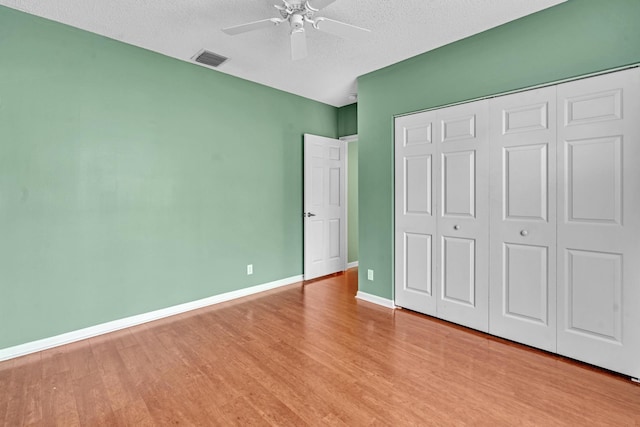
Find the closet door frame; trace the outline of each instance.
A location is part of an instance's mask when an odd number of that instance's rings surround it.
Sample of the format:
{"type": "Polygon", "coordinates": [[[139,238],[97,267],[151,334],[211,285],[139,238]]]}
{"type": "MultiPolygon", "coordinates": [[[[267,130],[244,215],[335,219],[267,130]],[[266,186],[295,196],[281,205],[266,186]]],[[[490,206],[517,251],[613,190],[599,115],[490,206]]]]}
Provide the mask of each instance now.
{"type": "MultiPolygon", "coordinates": [[[[485,101],[491,103],[490,99],[554,87],[556,91],[556,151],[548,144],[548,182],[549,186],[548,223],[552,222],[554,212],[552,191],[555,153],[556,205],[556,254],[549,243],[546,255],[548,259],[547,322],[542,342],[519,338],[516,330],[509,328],[491,327],[494,316],[504,315],[504,293],[495,276],[504,274],[504,266],[493,263],[495,256],[505,256],[499,242],[491,240],[489,306],[489,332],[493,334],[548,350],[634,377],[640,377],[640,245],[636,242],[640,237],[640,124],[640,68],[636,65],[528,88],[521,91],[499,94],[463,103],[396,117],[395,139],[399,139],[397,122],[418,114],[429,115],[431,143],[429,173],[430,196],[429,256],[428,273],[423,273],[430,281],[428,310],[413,305],[400,295],[404,271],[400,263],[404,261],[398,255],[406,247],[400,218],[404,213],[399,209],[398,172],[402,167],[399,161],[396,141],[395,250],[395,299],[397,305],[482,330],[485,329],[441,316],[446,311],[440,302],[442,294],[441,240],[447,231],[446,221],[441,215],[442,194],[441,181],[443,151],[434,146],[434,132],[443,132],[440,128],[433,130],[437,115],[449,108],[485,101]],[[612,155],[620,160],[620,167],[614,173],[620,175],[619,198],[619,208],[610,224],[602,224],[594,234],[602,236],[606,243],[597,247],[584,243],[591,238],[588,233],[577,230],[587,222],[570,212],[566,196],[571,185],[569,178],[578,164],[570,165],[567,159],[589,145],[586,140],[611,138],[612,155]],[[579,262],[594,270],[586,260],[588,254],[603,255],[600,259],[592,260],[609,266],[616,283],[611,306],[602,310],[603,318],[614,316],[612,334],[586,330],[580,331],[580,316],[575,316],[576,299],[575,269],[579,262]],[[623,114],[633,118],[625,121],[627,129],[601,135],[591,132],[582,135],[570,133],[579,128],[581,102],[595,94],[613,95],[614,104],[607,104],[600,110],[605,111],[617,102],[621,102],[623,114]],[[565,88],[590,84],[588,80],[594,78],[615,80],[624,74],[630,77],[631,95],[623,94],[616,98],[617,88],[602,88],[589,95],[564,93],[565,88]],[[551,332],[555,321],[556,349],[554,350],[551,332]],[[616,225],[622,225],[624,230],[620,233],[614,230],[616,225]],[[494,310],[495,300],[503,306],[494,310]],[[622,246],[614,244],[616,240],[625,242],[622,246]]],[[[502,193],[491,193],[490,211],[493,215],[502,193]]],[[[503,181],[501,173],[491,164],[491,183],[503,181]]],[[[532,244],[537,230],[530,225],[522,229],[532,244]]],[[[588,326],[589,310],[588,304],[584,307],[583,323],[588,326]]],[[[493,216],[491,220],[492,233],[499,225],[493,216]]],[[[592,306],[598,308],[598,298],[589,297],[592,306]]],[[[582,277],[583,282],[595,282],[589,277],[582,277]]],[[[589,185],[584,185],[584,194],[588,194],[589,185]]],[[[548,242],[539,242],[538,247],[544,247],[548,242]]],[[[598,121],[610,120],[594,116],[598,121]]],[[[587,177],[589,168],[583,167],[587,177]]]]}

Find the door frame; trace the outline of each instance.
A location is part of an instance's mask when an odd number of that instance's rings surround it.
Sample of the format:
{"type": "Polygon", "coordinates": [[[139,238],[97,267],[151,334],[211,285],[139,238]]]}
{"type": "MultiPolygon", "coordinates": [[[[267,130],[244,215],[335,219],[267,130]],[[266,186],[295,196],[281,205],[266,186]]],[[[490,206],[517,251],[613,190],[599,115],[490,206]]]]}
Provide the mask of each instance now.
{"type": "Polygon", "coordinates": [[[348,269],[358,267],[359,261],[357,260],[349,264],[349,199],[350,197],[348,189],[349,189],[349,183],[348,179],[349,173],[349,159],[348,148],[350,143],[354,142],[358,142],[358,134],[351,134],[353,135],[343,136],[338,139],[346,144],[345,151],[345,170],[346,184],[344,189],[346,202],[345,203],[345,214],[346,218],[345,229],[345,234],[344,238],[346,243],[346,268],[348,269]]]}

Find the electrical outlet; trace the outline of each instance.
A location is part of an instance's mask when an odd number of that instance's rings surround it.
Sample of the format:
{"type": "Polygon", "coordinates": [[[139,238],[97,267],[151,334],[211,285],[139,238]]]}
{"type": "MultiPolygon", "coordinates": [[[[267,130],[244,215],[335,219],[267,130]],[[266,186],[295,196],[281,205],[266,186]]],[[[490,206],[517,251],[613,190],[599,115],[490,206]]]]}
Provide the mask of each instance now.
{"type": "Polygon", "coordinates": [[[368,269],[367,272],[367,278],[369,281],[373,281],[374,279],[374,271],[372,269],[368,269]]]}
{"type": "Polygon", "coordinates": [[[248,264],[247,267],[247,275],[252,275],[253,273],[253,266],[252,264],[248,264]]]}

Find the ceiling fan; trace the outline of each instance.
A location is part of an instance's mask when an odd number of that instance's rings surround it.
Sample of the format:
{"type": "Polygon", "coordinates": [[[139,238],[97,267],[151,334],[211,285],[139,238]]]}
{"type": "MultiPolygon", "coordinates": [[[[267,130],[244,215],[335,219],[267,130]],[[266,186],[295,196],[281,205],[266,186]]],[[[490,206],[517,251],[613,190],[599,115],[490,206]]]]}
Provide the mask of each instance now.
{"type": "Polygon", "coordinates": [[[291,44],[291,60],[298,60],[307,56],[307,45],[304,24],[309,23],[314,29],[349,39],[358,37],[371,31],[369,30],[327,18],[321,17],[314,18],[314,14],[337,0],[282,0],[282,5],[276,3],[274,7],[279,10],[281,18],[271,18],[221,29],[227,34],[234,35],[273,26],[277,26],[285,22],[289,23],[291,30],[290,34],[291,44]]]}

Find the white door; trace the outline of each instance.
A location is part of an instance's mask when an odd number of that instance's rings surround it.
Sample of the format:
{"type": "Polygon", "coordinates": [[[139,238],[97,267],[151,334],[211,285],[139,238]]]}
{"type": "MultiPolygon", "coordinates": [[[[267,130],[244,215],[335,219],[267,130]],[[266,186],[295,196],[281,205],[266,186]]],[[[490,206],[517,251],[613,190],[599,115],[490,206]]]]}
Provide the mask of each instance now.
{"type": "Polygon", "coordinates": [[[490,333],[549,351],[556,351],[556,169],[556,86],[496,98],[491,101],[490,122],[491,143],[490,154],[491,235],[490,240],[490,333]]]}
{"type": "Polygon", "coordinates": [[[640,70],[634,69],[564,84],[558,86],[558,300],[558,353],[636,377],[640,375],[640,70]]]}
{"type": "Polygon", "coordinates": [[[488,328],[489,205],[488,194],[489,168],[488,101],[484,100],[437,110],[437,151],[438,163],[436,167],[438,204],[437,209],[436,257],[437,313],[440,318],[486,332],[488,328]]]}
{"type": "Polygon", "coordinates": [[[346,263],[346,221],[345,174],[345,144],[338,140],[314,135],[304,134],[304,279],[308,280],[341,271],[345,271],[346,263]]]}
{"type": "Polygon", "coordinates": [[[434,165],[437,161],[433,132],[435,121],[435,112],[425,112],[395,118],[395,288],[395,305],[431,315],[436,315],[436,302],[434,282],[434,251],[436,228],[434,185],[434,165]]]}

